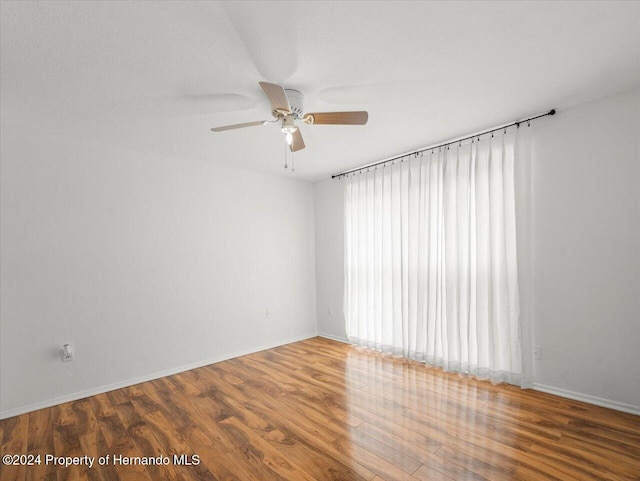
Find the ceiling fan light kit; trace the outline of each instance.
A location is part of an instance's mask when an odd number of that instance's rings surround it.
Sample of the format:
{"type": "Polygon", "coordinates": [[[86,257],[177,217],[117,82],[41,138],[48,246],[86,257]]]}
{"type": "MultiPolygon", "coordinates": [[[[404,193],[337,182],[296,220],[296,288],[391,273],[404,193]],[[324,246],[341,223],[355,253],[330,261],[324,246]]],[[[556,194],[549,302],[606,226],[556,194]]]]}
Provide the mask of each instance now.
{"type": "Polygon", "coordinates": [[[285,140],[292,152],[304,149],[305,145],[299,127],[295,124],[298,119],[309,125],[365,125],[369,119],[367,111],[343,112],[304,113],[303,106],[304,96],[301,92],[291,89],[285,89],[279,85],[266,82],[258,82],[270,101],[274,120],[267,120],[228,125],[210,129],[215,132],[260,125],[265,125],[281,121],[281,131],[285,136],[285,140]]]}
{"type": "Polygon", "coordinates": [[[299,128],[294,124],[294,119],[295,119],[293,115],[286,115],[286,116],[282,118],[282,125],[281,132],[287,134],[292,134],[299,128]]]}

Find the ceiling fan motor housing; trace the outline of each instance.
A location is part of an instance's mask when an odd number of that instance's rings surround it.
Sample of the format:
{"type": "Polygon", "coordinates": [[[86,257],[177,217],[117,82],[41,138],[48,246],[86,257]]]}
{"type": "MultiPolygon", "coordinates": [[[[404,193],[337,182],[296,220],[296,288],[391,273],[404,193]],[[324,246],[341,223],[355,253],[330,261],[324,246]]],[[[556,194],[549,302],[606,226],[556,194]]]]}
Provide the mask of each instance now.
{"type": "Polygon", "coordinates": [[[300,92],[296,90],[290,89],[284,89],[291,108],[292,114],[297,118],[302,118],[303,112],[303,107],[304,95],[300,92]]]}

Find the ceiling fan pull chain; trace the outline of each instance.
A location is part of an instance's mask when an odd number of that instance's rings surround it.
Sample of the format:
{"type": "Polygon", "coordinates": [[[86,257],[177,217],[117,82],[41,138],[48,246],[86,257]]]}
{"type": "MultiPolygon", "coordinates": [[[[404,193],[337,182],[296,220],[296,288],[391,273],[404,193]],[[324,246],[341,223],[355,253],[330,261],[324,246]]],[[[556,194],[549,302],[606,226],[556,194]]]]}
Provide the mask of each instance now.
{"type": "Polygon", "coordinates": [[[294,153],[292,150],[291,154],[292,170],[291,168],[292,172],[295,172],[295,166],[294,157],[294,153]]]}
{"type": "Polygon", "coordinates": [[[284,168],[286,169],[288,168],[287,161],[287,147],[285,143],[284,151],[284,155],[285,161],[284,168]]]}

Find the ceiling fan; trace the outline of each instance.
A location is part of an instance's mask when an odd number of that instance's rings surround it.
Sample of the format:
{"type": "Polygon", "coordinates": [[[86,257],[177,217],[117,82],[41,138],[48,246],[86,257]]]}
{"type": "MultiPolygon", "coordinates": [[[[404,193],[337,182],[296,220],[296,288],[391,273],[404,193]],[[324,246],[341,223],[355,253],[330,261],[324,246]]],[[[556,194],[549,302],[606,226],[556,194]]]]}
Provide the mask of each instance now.
{"type": "Polygon", "coordinates": [[[365,125],[369,119],[367,111],[335,112],[303,113],[303,94],[297,90],[285,89],[279,85],[266,82],[258,82],[270,101],[274,120],[257,121],[211,128],[212,132],[219,132],[234,129],[281,122],[282,126],[281,131],[285,135],[285,139],[292,152],[304,149],[305,145],[296,121],[300,120],[309,125],[317,124],[350,125],[365,125]]]}

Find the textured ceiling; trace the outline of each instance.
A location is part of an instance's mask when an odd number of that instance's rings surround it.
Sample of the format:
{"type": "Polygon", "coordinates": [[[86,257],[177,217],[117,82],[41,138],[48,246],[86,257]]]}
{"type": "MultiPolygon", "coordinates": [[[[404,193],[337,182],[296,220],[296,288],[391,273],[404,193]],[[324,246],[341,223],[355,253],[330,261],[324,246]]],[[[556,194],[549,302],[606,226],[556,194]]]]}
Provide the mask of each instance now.
{"type": "Polygon", "coordinates": [[[561,108],[640,85],[640,2],[333,2],[206,2],[200,1],[50,2],[1,1],[1,122],[23,125],[62,136],[123,146],[143,151],[224,164],[315,181],[346,169],[553,108],[561,108]],[[369,110],[367,126],[301,126],[307,148],[296,154],[296,173],[283,170],[285,144],[276,124],[214,134],[209,127],[270,118],[268,102],[257,83],[264,79],[305,93],[305,111],[369,110]]]}

